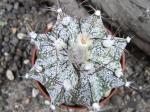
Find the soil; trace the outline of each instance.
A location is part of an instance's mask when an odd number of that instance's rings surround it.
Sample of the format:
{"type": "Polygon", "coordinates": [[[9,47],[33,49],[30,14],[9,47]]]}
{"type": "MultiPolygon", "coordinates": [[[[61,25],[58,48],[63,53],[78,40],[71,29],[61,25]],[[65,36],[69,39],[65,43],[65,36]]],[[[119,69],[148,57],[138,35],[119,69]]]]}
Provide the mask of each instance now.
{"type": "MultiPolygon", "coordinates": [[[[30,42],[30,38],[27,33],[28,32],[26,26],[29,24],[34,31],[39,32],[43,32],[46,25],[55,20],[56,14],[48,10],[44,10],[48,7],[55,6],[50,0],[1,0],[0,3],[0,63],[0,112],[51,112],[49,102],[44,98],[41,95],[36,89],[35,93],[35,83],[31,80],[25,80],[24,75],[29,71],[31,67],[31,55],[33,46],[30,42]],[[11,73],[6,72],[9,70],[11,73]]],[[[121,88],[117,95],[112,98],[110,104],[108,104],[112,106],[112,109],[109,109],[108,112],[150,112],[150,58],[138,48],[131,42],[127,47],[126,54],[126,67],[125,74],[128,80],[133,81],[133,88],[121,88]]]]}

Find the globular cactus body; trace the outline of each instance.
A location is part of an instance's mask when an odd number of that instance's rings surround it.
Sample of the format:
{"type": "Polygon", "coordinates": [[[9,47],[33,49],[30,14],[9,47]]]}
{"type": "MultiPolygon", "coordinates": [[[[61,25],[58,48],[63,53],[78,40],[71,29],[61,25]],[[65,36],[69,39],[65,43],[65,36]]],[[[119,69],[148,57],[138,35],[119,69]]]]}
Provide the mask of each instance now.
{"type": "Polygon", "coordinates": [[[66,14],[60,9],[58,9],[58,15],[57,20],[51,32],[46,33],[42,34],[38,34],[31,39],[35,44],[39,51],[35,64],[28,74],[28,78],[32,78],[38,81],[45,86],[51,98],[51,103],[54,105],[59,105],[63,103],[67,105],[81,105],[89,107],[96,104],[94,103],[99,103],[99,100],[103,98],[107,92],[113,89],[113,88],[117,88],[125,85],[127,80],[124,80],[122,69],[120,63],[120,59],[123,51],[127,43],[126,39],[121,38],[117,37],[113,37],[112,35],[108,35],[106,30],[101,19],[101,15],[99,10],[90,16],[82,19],[77,19],[66,14]]]}

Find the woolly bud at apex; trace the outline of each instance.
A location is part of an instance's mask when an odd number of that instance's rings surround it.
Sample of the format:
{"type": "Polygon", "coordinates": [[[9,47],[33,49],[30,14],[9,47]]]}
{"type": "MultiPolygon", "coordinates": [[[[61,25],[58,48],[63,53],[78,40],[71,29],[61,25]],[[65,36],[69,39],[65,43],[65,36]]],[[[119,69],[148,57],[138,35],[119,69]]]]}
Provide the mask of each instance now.
{"type": "Polygon", "coordinates": [[[92,44],[92,40],[89,40],[91,39],[87,36],[89,35],[83,34],[79,34],[78,38],[77,36],[77,41],[78,45],[82,46],[80,47],[84,46],[82,47],[88,47],[92,44]]]}

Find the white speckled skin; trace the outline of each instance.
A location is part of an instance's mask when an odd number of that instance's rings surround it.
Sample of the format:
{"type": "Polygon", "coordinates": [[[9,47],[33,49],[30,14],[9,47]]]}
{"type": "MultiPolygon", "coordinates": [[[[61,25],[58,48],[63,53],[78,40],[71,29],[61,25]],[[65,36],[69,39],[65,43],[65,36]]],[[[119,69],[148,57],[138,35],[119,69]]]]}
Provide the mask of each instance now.
{"type": "MultiPolygon", "coordinates": [[[[43,34],[37,34],[36,38],[32,38],[36,46],[40,50],[35,64],[28,74],[28,78],[32,78],[38,81],[45,86],[51,97],[51,101],[53,105],[58,105],[62,103],[65,103],[69,105],[77,105],[92,106],[92,104],[99,101],[105,94],[105,93],[113,88],[116,88],[125,85],[124,77],[117,77],[114,72],[117,70],[121,71],[120,59],[123,51],[127,43],[126,39],[115,37],[113,39],[113,44],[108,47],[104,47],[103,44],[104,39],[108,36],[105,28],[102,22],[101,17],[98,12],[88,17],[81,19],[77,19],[69,16],[62,11],[58,11],[58,15],[57,20],[51,32],[43,34]],[[85,36],[81,40],[81,45],[79,45],[78,40],[79,36],[79,43],[81,34],[85,36]],[[88,63],[89,65],[85,70],[84,66],[88,63]],[[41,67],[40,71],[36,69],[41,67]],[[56,40],[60,40],[56,44],[56,40]],[[65,82],[65,87],[64,84],[64,80],[68,83],[65,82]],[[71,84],[67,86],[67,84],[71,84]]],[[[118,73],[123,74],[122,71],[118,73]]],[[[109,44],[109,42],[106,43],[109,44]]]]}

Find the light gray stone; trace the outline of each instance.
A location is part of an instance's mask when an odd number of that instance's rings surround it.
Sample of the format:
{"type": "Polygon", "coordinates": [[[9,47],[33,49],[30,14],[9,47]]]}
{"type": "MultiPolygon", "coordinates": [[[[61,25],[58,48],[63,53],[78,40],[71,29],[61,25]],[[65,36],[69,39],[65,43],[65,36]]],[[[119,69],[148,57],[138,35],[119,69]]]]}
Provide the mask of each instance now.
{"type": "Polygon", "coordinates": [[[6,72],[6,75],[7,79],[12,80],[16,79],[15,78],[14,75],[12,71],[8,69],[6,72]]]}

